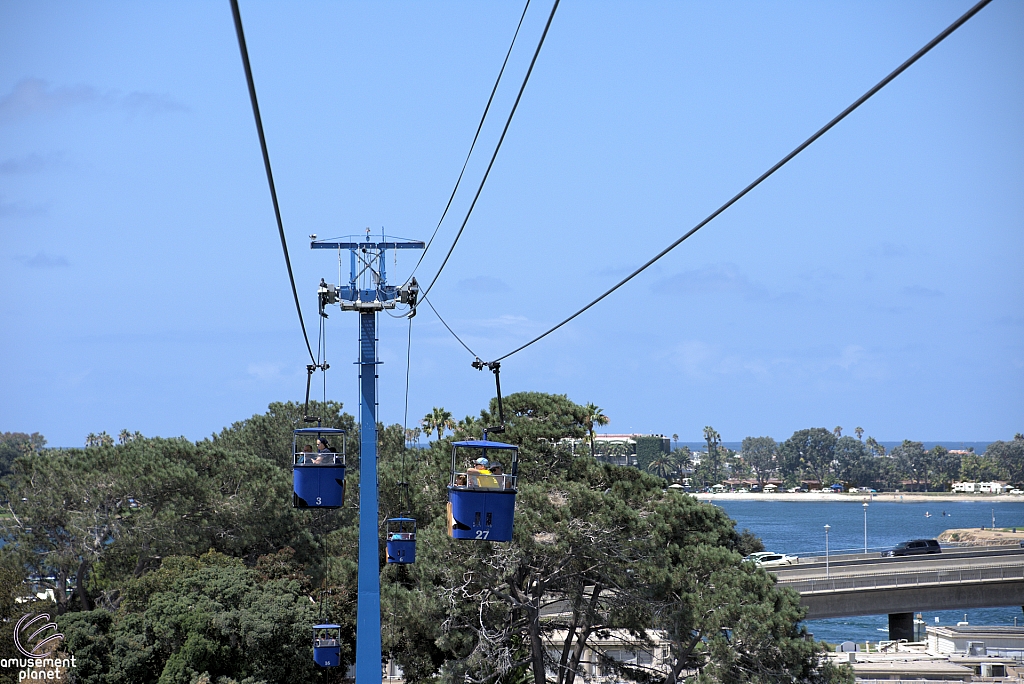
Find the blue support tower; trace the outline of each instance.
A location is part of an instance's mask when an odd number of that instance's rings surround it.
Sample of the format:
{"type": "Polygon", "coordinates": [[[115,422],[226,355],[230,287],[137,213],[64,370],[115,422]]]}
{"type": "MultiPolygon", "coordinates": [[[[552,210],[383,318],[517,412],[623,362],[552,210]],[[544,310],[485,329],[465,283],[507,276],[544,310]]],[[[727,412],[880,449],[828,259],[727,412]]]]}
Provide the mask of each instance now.
{"type": "Polygon", "coordinates": [[[393,308],[400,302],[414,306],[418,290],[414,280],[406,287],[387,286],[385,270],[386,251],[390,249],[424,249],[424,242],[391,238],[371,239],[368,233],[365,239],[354,237],[319,241],[312,235],[311,248],[338,250],[339,258],[343,249],[350,250],[351,277],[348,285],[337,287],[322,281],[318,291],[321,313],[327,304],[340,303],[342,310],[359,312],[360,471],[360,503],[356,652],[356,684],[382,684],[382,666],[380,610],[380,569],[378,521],[377,438],[377,401],[376,397],[377,361],[376,315],[385,308],[393,308]]]}

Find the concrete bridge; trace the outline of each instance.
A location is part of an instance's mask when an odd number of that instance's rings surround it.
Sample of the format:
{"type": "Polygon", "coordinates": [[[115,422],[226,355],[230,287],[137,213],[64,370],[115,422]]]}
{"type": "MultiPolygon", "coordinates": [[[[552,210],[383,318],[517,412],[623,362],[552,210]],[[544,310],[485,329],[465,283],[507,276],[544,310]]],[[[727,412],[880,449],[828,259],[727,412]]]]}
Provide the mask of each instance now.
{"type": "Polygon", "coordinates": [[[801,603],[808,608],[808,619],[880,614],[889,614],[890,639],[913,639],[913,613],[926,610],[949,610],[1007,606],[1024,606],[1024,549],[983,547],[953,550],[936,555],[899,558],[872,557],[868,555],[841,556],[824,563],[819,558],[807,563],[775,569],[779,586],[791,587],[801,595],[801,603]]]}

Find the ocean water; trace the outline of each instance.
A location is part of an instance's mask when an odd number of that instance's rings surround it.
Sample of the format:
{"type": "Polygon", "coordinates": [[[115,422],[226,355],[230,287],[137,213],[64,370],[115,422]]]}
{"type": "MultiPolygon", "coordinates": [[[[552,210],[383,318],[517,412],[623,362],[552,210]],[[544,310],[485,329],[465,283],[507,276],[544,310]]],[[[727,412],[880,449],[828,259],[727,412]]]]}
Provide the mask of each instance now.
{"type": "MultiPolygon", "coordinates": [[[[748,529],[761,538],[768,550],[805,556],[825,555],[825,524],[829,525],[829,553],[860,552],[864,551],[864,511],[861,499],[852,499],[848,502],[799,502],[762,500],[752,501],[715,501],[736,523],[737,530],[748,529]]],[[[1024,528],[1024,502],[988,502],[982,501],[907,503],[893,501],[892,495],[877,495],[867,508],[867,534],[869,551],[879,551],[902,541],[918,538],[934,538],[946,529],[991,527],[994,514],[996,527],[1024,528]]],[[[878,615],[806,621],[806,627],[819,639],[834,643],[848,640],[860,643],[888,638],[888,616],[878,615]]],[[[964,618],[966,612],[968,623],[980,625],[1024,625],[1024,609],[1011,607],[949,611],[921,612],[928,625],[953,625],[964,618]]]]}

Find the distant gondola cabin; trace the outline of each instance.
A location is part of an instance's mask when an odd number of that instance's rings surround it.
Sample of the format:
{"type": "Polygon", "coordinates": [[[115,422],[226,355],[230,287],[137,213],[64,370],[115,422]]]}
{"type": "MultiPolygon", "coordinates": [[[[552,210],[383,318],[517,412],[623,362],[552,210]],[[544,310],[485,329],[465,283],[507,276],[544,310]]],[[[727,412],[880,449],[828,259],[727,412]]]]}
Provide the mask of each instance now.
{"type": "Polygon", "coordinates": [[[340,625],[334,624],[321,624],[313,626],[313,650],[315,663],[322,667],[338,667],[340,663],[340,625]]]}
{"type": "Polygon", "coordinates": [[[392,564],[411,564],[415,562],[416,546],[416,520],[408,517],[389,518],[386,522],[386,562],[392,564]]]}
{"type": "Polygon", "coordinates": [[[293,430],[292,458],[293,462],[293,506],[297,508],[338,508],[343,505],[345,485],[345,430],[319,427],[293,430]]]}
{"type": "Polygon", "coordinates": [[[514,507],[517,489],[518,447],[500,442],[474,440],[453,443],[447,514],[449,536],[455,539],[505,542],[512,540],[514,507]]]}

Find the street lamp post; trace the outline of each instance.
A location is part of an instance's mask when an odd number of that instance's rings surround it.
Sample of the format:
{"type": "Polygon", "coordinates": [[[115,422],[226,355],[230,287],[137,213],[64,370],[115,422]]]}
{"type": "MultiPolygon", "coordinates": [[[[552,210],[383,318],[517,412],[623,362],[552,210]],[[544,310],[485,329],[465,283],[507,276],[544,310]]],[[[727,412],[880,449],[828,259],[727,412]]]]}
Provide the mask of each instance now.
{"type": "Polygon", "coordinates": [[[830,574],[829,569],[829,533],[830,527],[827,523],[824,527],[826,539],[826,578],[829,578],[830,574]]]}
{"type": "Polygon", "coordinates": [[[867,554],[868,552],[867,521],[867,517],[868,503],[864,501],[863,505],[864,517],[864,553],[867,554]]]}

